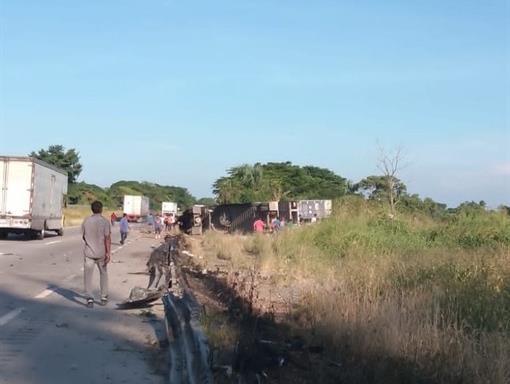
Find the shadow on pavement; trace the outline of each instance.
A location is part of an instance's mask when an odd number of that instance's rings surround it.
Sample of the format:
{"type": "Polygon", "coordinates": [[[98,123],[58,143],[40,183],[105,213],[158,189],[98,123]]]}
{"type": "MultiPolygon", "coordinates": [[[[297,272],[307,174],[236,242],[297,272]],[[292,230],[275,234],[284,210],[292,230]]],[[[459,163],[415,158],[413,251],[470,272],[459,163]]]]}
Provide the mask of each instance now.
{"type": "Polygon", "coordinates": [[[17,308],[22,309],[18,316],[0,327],[0,383],[19,384],[46,384],[71,383],[75,384],[108,383],[120,383],[129,384],[148,383],[165,384],[168,367],[167,351],[160,348],[158,342],[163,324],[156,320],[147,324],[133,312],[126,316],[111,308],[87,309],[79,300],[82,296],[71,290],[53,285],[49,285],[56,293],[79,306],[67,305],[54,299],[28,299],[0,290],[0,317],[17,308]]]}
{"type": "Polygon", "coordinates": [[[50,285],[49,284],[48,289],[52,289],[54,292],[68,300],[78,305],[86,307],[86,297],[83,295],[72,290],[58,286],[54,285],[50,285]],[[82,299],[81,301],[77,299],[82,299]]]}

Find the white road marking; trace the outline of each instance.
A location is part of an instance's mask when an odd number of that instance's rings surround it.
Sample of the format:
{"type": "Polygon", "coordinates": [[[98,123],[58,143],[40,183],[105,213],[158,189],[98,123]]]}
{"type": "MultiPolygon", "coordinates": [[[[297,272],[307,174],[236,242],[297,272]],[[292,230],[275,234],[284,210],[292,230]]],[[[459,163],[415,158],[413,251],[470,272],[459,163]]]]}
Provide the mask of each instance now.
{"type": "Polygon", "coordinates": [[[61,240],[54,240],[56,241],[52,241],[45,243],[45,245],[49,245],[53,244],[60,243],[63,241],[61,240]]]}
{"type": "Polygon", "coordinates": [[[34,297],[37,299],[44,298],[52,294],[55,291],[52,289],[46,289],[34,297]]]}
{"type": "Polygon", "coordinates": [[[120,246],[113,250],[111,253],[114,254],[118,251],[124,247],[124,245],[120,246]]]}
{"type": "Polygon", "coordinates": [[[63,281],[67,282],[73,279],[78,275],[75,274],[73,274],[69,276],[64,279],[63,281]]]}
{"type": "MultiPolygon", "coordinates": [[[[34,298],[39,299],[44,298],[52,294],[56,290],[59,288],[57,287],[53,288],[49,288],[44,290],[35,296],[34,298]]],[[[72,274],[63,279],[63,282],[67,282],[73,279],[77,276],[76,274],[72,274]]]]}
{"type": "Polygon", "coordinates": [[[12,320],[25,310],[24,309],[23,307],[20,307],[9,312],[5,315],[1,317],[0,318],[0,326],[2,326],[6,324],[10,321],[12,320]]]}

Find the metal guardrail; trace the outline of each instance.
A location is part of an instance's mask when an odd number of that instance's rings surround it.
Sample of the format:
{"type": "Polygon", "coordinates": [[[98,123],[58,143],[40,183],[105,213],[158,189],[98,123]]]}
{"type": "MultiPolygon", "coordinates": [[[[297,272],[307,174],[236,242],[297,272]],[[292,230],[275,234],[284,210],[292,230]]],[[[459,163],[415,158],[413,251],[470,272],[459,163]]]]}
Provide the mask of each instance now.
{"type": "Polygon", "coordinates": [[[201,309],[196,299],[187,285],[179,266],[179,262],[175,258],[176,253],[171,254],[172,291],[164,295],[162,299],[165,310],[165,322],[170,351],[170,358],[169,383],[174,384],[208,384],[214,382],[210,364],[210,354],[207,339],[200,326],[201,309]]]}

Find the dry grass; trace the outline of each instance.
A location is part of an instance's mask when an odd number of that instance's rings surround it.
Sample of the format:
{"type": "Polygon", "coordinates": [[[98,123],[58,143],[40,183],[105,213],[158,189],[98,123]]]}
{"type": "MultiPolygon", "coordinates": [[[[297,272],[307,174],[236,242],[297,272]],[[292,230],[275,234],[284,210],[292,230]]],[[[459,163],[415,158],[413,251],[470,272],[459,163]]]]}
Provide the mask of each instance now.
{"type": "Polygon", "coordinates": [[[435,222],[425,217],[403,217],[399,220],[388,222],[375,207],[355,207],[339,208],[335,217],[318,225],[293,229],[275,236],[232,236],[215,233],[207,233],[202,241],[203,262],[211,268],[220,263],[230,272],[254,268],[273,283],[273,290],[289,290],[289,286],[302,293],[295,305],[289,306],[289,321],[296,330],[315,342],[319,341],[327,348],[330,358],[355,367],[347,370],[341,382],[371,382],[510,383],[510,218],[489,214],[478,217],[460,217],[448,222],[435,222]]]}
{"type": "MultiPolygon", "coordinates": [[[[65,219],[64,224],[67,227],[81,225],[81,224],[85,218],[91,215],[91,210],[89,205],[76,205],[74,206],[69,206],[64,209],[64,215],[65,219]]],[[[105,208],[103,212],[103,217],[109,218],[113,210],[105,208]]],[[[119,211],[115,211],[118,217],[123,213],[119,211]]]]}

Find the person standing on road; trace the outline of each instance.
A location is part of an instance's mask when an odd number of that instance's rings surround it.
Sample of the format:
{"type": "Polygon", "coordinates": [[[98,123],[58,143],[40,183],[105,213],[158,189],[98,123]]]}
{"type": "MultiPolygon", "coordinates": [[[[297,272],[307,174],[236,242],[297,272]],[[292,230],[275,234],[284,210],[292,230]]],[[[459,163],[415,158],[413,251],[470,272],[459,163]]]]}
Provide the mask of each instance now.
{"type": "Polygon", "coordinates": [[[117,219],[117,217],[115,213],[116,212],[112,212],[110,217],[111,223],[111,224],[113,227],[117,219]]]}
{"type": "Polygon", "coordinates": [[[154,224],[154,217],[151,211],[147,217],[147,225],[151,228],[149,228],[152,233],[153,228],[152,228],[154,224]]]}
{"type": "Polygon", "coordinates": [[[127,215],[128,214],[124,213],[119,225],[120,227],[120,233],[121,237],[120,244],[123,245],[127,237],[129,230],[129,225],[127,215]]]}
{"type": "Polygon", "coordinates": [[[175,228],[176,224],[176,218],[173,213],[171,213],[169,219],[169,223],[170,231],[171,231],[175,228]]]}
{"type": "Polygon", "coordinates": [[[161,217],[157,214],[154,221],[155,239],[157,239],[161,238],[162,222],[161,217]]]}
{"type": "Polygon", "coordinates": [[[109,221],[102,216],[103,204],[99,201],[94,201],[91,205],[91,209],[93,214],[85,219],[82,225],[82,237],[84,241],[84,288],[87,301],[87,307],[93,308],[94,300],[91,287],[94,268],[97,265],[100,275],[101,305],[106,305],[108,301],[108,283],[107,264],[109,263],[111,255],[111,229],[109,221]]]}

